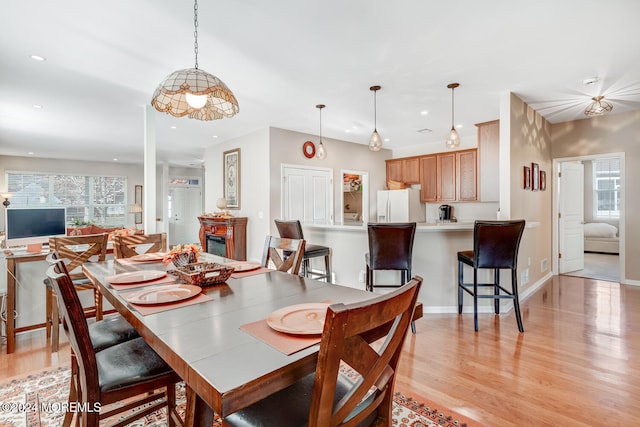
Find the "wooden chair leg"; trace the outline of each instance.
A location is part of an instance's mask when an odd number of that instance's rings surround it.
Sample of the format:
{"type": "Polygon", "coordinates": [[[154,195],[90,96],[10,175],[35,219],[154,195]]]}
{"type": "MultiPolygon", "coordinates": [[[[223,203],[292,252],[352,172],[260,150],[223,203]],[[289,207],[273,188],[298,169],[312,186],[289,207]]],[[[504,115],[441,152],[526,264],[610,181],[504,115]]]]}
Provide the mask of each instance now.
{"type": "Polygon", "coordinates": [[[45,325],[46,331],[46,338],[50,338],[51,336],[53,322],[52,315],[52,304],[56,304],[55,300],[55,296],[52,291],[48,288],[46,288],[45,303],[45,311],[46,321],[45,325]]]}
{"type": "Polygon", "coordinates": [[[57,296],[54,294],[53,298],[56,300],[52,303],[51,312],[51,352],[57,352],[59,348],[59,329],[60,321],[57,300],[57,296]]]}
{"type": "Polygon", "coordinates": [[[476,333],[478,330],[478,283],[477,279],[478,273],[476,268],[474,268],[473,283],[474,287],[473,295],[474,311],[474,326],[476,333]]]}
{"type": "Polygon", "coordinates": [[[463,263],[459,261],[458,264],[458,313],[461,314],[463,309],[463,263]]]}
{"type": "Polygon", "coordinates": [[[103,299],[101,294],[98,289],[94,289],[94,293],[95,315],[96,322],[97,321],[103,320],[103,302],[102,304],[103,299]]]}

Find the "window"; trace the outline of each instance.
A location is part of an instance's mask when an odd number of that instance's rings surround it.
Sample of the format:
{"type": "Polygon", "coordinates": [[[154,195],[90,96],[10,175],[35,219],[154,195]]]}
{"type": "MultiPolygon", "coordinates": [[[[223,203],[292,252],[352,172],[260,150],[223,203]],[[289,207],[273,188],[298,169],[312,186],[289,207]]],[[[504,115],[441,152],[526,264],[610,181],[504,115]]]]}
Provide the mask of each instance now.
{"type": "Polygon", "coordinates": [[[26,172],[7,172],[8,192],[12,193],[11,207],[31,207],[66,206],[67,224],[75,224],[92,223],[103,226],[122,226],[126,224],[126,199],[127,177],[69,175],[26,172]]]}
{"type": "Polygon", "coordinates": [[[594,205],[594,216],[600,218],[619,218],[620,212],[620,158],[605,158],[593,160],[593,173],[594,205]]]}

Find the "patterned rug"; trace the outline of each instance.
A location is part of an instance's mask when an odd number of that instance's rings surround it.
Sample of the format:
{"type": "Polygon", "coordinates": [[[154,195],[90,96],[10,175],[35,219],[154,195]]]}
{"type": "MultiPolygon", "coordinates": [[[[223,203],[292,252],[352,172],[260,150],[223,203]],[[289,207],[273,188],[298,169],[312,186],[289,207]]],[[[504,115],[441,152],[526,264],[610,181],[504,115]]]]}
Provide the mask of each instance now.
{"type": "MultiPolygon", "coordinates": [[[[63,406],[67,399],[70,371],[68,367],[61,367],[16,378],[0,385],[0,427],[60,427],[64,415],[63,406]]],[[[447,409],[434,404],[426,399],[396,391],[394,397],[393,426],[400,427],[470,427],[479,425],[447,409]]],[[[167,425],[163,411],[159,411],[129,425],[133,427],[163,427],[167,425]]],[[[183,414],[185,402],[184,384],[179,384],[177,392],[179,408],[183,414]]],[[[216,418],[213,427],[220,427],[220,421],[216,418]]]]}

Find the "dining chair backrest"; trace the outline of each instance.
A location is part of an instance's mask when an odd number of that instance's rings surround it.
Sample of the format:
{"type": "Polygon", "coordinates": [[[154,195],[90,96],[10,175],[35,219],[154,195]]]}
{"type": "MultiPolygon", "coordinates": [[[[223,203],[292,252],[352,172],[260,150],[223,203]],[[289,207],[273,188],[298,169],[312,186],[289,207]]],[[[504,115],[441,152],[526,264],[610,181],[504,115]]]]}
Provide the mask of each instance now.
{"type": "Polygon", "coordinates": [[[279,233],[280,237],[286,238],[299,239],[304,239],[303,231],[301,224],[299,220],[281,220],[275,219],[274,222],[279,233]]]}
{"type": "Polygon", "coordinates": [[[410,223],[368,223],[369,262],[370,269],[377,270],[406,270],[411,271],[411,264],[413,244],[416,227],[415,221],[410,223]]]}
{"type": "Polygon", "coordinates": [[[90,401],[97,402],[99,400],[97,395],[91,395],[93,387],[88,387],[87,384],[98,384],[98,369],[95,357],[95,353],[92,346],[87,321],[80,300],[70,276],[63,271],[64,265],[56,263],[48,267],[47,272],[47,276],[57,296],[59,314],[64,323],[70,345],[75,356],[84,382],[83,386],[93,399],[90,401]]]}
{"type": "Polygon", "coordinates": [[[138,234],[126,236],[114,236],[113,240],[114,244],[114,257],[118,259],[123,258],[127,258],[146,253],[163,252],[167,252],[167,242],[166,233],[162,232],[163,233],[147,234],[138,234]]]}
{"type": "Polygon", "coordinates": [[[353,414],[353,426],[377,411],[378,418],[385,421],[384,425],[391,425],[391,414],[397,365],[401,354],[403,343],[412,319],[422,281],[422,277],[414,276],[408,283],[391,292],[364,302],[346,305],[341,303],[331,305],[327,311],[320,347],[312,395],[309,426],[319,426],[338,425],[353,414]],[[343,399],[334,406],[334,396],[342,362],[346,363],[361,375],[360,379],[354,383],[343,399]],[[364,399],[373,388],[373,394],[362,404],[364,399]]]}
{"type": "Polygon", "coordinates": [[[281,238],[273,236],[266,236],[262,259],[262,265],[265,267],[272,267],[272,264],[279,271],[289,272],[291,274],[298,276],[303,257],[305,245],[305,240],[301,239],[295,239],[281,238]]]}
{"type": "Polygon", "coordinates": [[[518,252],[520,243],[525,226],[525,220],[506,220],[502,221],[484,220],[476,220],[474,226],[474,263],[477,268],[506,268],[515,269],[517,265],[518,252]]]}
{"type": "Polygon", "coordinates": [[[57,254],[57,258],[64,261],[72,280],[86,277],[81,271],[82,263],[104,261],[106,258],[108,239],[108,233],[100,234],[71,236],[49,237],[49,248],[57,254]]]}

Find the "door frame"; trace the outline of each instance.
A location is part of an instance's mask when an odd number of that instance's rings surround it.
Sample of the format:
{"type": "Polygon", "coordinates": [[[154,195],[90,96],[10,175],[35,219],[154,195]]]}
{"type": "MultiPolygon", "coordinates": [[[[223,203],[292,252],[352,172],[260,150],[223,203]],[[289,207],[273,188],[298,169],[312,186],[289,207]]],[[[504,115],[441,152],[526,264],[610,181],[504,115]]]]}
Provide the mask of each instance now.
{"type": "Polygon", "coordinates": [[[619,253],[620,283],[626,283],[625,264],[625,221],[626,193],[625,152],[613,152],[611,153],[603,153],[553,159],[553,168],[552,205],[552,271],[554,275],[559,275],[559,260],[558,256],[559,252],[559,228],[558,224],[559,204],[560,197],[562,196],[558,190],[558,180],[560,164],[566,162],[570,162],[599,159],[605,157],[619,157],[621,168],[620,175],[621,188],[620,195],[620,214],[618,231],[619,237],[619,253]]]}

